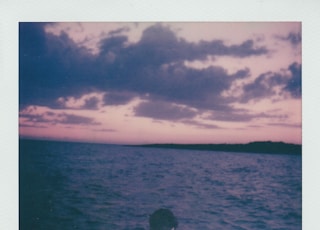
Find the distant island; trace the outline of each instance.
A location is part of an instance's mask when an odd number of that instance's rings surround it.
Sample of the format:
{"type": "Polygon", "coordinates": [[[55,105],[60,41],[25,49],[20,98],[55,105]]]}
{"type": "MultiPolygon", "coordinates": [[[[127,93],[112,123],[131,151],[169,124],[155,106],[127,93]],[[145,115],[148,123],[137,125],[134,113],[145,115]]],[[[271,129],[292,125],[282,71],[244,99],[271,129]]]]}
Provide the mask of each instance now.
{"type": "Polygon", "coordinates": [[[297,155],[302,153],[302,145],[294,144],[290,144],[282,142],[276,142],[266,141],[264,142],[253,142],[245,144],[156,144],[134,145],[130,145],[132,146],[141,147],[158,148],[181,149],[198,150],[215,151],[238,152],[257,153],[280,154],[293,154],[297,155]]]}

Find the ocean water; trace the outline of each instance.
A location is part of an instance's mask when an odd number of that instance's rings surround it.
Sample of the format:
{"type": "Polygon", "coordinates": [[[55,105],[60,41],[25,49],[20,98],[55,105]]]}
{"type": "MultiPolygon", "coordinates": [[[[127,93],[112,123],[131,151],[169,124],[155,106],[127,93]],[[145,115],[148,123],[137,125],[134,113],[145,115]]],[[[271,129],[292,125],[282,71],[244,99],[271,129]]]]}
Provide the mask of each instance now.
{"type": "Polygon", "coordinates": [[[130,147],[96,144],[20,140],[19,155],[19,204],[20,230],[95,229],[113,229],[118,230],[141,228],[148,229],[148,216],[157,209],[163,207],[171,209],[178,219],[179,223],[178,229],[188,230],[203,229],[284,229],[302,229],[302,162],[301,155],[280,155],[183,150],[130,147]]]}

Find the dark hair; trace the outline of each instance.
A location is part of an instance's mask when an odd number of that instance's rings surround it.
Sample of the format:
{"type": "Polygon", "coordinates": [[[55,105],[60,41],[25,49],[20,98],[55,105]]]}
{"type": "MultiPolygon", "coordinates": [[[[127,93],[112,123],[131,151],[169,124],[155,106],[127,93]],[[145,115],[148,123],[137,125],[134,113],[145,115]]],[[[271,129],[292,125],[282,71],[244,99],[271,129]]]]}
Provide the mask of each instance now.
{"type": "Polygon", "coordinates": [[[156,210],[149,218],[149,220],[150,230],[170,230],[173,228],[177,228],[178,226],[178,222],[176,218],[172,212],[168,209],[164,209],[163,208],[156,210]]]}

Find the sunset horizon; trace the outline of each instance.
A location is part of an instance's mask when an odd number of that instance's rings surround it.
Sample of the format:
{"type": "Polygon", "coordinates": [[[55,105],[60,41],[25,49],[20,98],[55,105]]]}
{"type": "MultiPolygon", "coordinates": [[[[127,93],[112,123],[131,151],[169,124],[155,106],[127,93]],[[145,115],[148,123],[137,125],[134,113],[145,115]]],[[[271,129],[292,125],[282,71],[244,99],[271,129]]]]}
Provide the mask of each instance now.
{"type": "Polygon", "coordinates": [[[120,142],[107,142],[91,140],[75,139],[63,139],[46,137],[21,136],[20,134],[19,139],[20,140],[41,141],[63,142],[78,143],[96,144],[115,145],[125,145],[131,146],[152,145],[160,145],[164,144],[181,145],[218,145],[222,144],[229,145],[246,144],[255,143],[280,143],[296,145],[302,145],[302,143],[286,142],[282,141],[260,140],[249,141],[241,142],[214,142],[216,141],[202,142],[201,141],[195,142],[191,141],[187,142],[155,142],[125,142],[118,141],[120,142]]]}

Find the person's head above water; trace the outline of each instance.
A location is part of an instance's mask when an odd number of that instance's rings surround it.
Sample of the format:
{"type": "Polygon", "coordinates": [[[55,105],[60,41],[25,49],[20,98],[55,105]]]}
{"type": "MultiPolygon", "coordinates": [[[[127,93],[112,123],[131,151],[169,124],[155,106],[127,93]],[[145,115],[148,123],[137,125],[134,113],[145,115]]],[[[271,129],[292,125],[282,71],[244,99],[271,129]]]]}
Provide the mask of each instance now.
{"type": "Polygon", "coordinates": [[[169,230],[176,229],[178,226],[178,222],[176,218],[172,212],[168,209],[158,209],[150,216],[149,220],[150,230],[169,230]]]}

